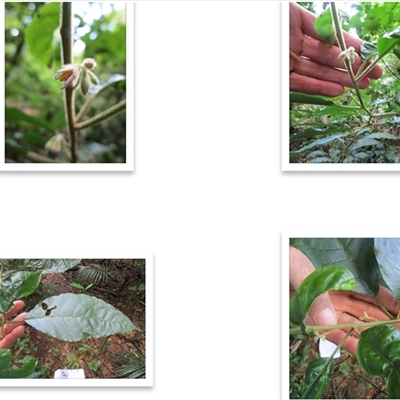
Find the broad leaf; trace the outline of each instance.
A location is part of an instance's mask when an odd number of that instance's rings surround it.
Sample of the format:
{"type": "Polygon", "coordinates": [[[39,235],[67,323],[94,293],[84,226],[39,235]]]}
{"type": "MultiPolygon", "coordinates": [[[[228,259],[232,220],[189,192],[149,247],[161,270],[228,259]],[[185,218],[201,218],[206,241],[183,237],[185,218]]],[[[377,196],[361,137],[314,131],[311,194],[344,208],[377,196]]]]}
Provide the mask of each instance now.
{"type": "MultiPolygon", "coordinates": [[[[42,270],[43,274],[52,273],[61,273],[66,271],[76,266],[80,263],[81,259],[43,259],[39,260],[35,260],[39,262],[39,268],[42,270]]],[[[32,262],[36,261],[32,260],[32,262]]]]}
{"type": "Polygon", "coordinates": [[[384,325],[382,326],[377,326],[361,332],[360,339],[357,348],[357,358],[362,369],[369,375],[378,376],[388,374],[386,382],[390,398],[400,398],[400,331],[392,326],[384,325]]]}
{"type": "Polygon", "coordinates": [[[294,294],[290,301],[290,320],[292,324],[300,325],[308,313],[311,306],[315,299],[320,295],[330,290],[353,290],[355,285],[355,279],[349,270],[346,267],[332,266],[316,270],[305,278],[294,294]]]}
{"type": "Polygon", "coordinates": [[[327,9],[321,13],[315,20],[314,24],[314,28],[319,38],[331,45],[335,44],[335,39],[336,37],[330,9],[327,9]]]}
{"type": "Polygon", "coordinates": [[[43,301],[46,306],[44,310],[42,303],[35,306],[27,315],[25,320],[28,324],[41,331],[51,336],[61,340],[74,342],[79,341],[88,336],[96,338],[114,334],[127,332],[138,329],[126,316],[112,306],[102,300],[83,294],[74,294],[69,293],[51,297],[43,301]]]}
{"type": "Polygon", "coordinates": [[[302,251],[311,261],[317,269],[325,266],[332,265],[344,266],[350,270],[355,278],[356,282],[355,291],[362,294],[371,295],[377,294],[379,287],[379,268],[374,253],[374,238],[369,238],[297,238],[291,240],[292,245],[302,251]]]}
{"type": "Polygon", "coordinates": [[[400,239],[392,238],[375,238],[375,255],[383,278],[385,282],[398,299],[400,299],[400,239]]]}
{"type": "Polygon", "coordinates": [[[381,57],[382,57],[391,51],[396,47],[400,45],[400,26],[391,32],[385,34],[380,38],[379,38],[377,42],[377,46],[380,58],[381,57]]]}
{"type": "Polygon", "coordinates": [[[0,313],[5,313],[10,310],[13,304],[13,301],[18,299],[22,297],[25,297],[33,293],[39,285],[41,277],[41,271],[34,272],[24,271],[13,273],[13,274],[2,282],[0,294],[0,313]]]}
{"type": "Polygon", "coordinates": [[[311,361],[307,367],[305,378],[305,389],[302,394],[302,398],[309,399],[320,399],[328,384],[330,376],[333,371],[334,363],[332,358],[318,358],[311,361]]]}
{"type": "Polygon", "coordinates": [[[43,274],[52,273],[61,273],[66,271],[76,266],[80,263],[81,259],[18,259],[18,268],[26,270],[40,270],[43,274]]]}
{"type": "Polygon", "coordinates": [[[54,32],[60,24],[60,3],[56,2],[51,2],[41,6],[38,13],[26,30],[26,42],[29,50],[36,60],[46,65],[50,63],[54,49],[52,45],[53,43],[54,32]]]}
{"type": "MultiPolygon", "coordinates": [[[[25,357],[23,361],[24,365],[20,368],[13,366],[11,362],[11,351],[8,349],[0,349],[0,379],[24,378],[27,377],[33,373],[35,369],[37,364],[37,360],[30,356],[25,357]]],[[[22,362],[22,360],[19,361],[22,362]]]]}

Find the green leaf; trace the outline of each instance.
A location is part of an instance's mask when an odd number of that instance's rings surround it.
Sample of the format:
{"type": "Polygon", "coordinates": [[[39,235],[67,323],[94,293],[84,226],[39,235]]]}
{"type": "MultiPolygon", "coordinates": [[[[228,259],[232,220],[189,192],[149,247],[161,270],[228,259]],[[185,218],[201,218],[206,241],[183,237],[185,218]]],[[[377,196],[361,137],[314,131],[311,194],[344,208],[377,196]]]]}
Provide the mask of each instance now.
{"type": "Polygon", "coordinates": [[[290,301],[290,320],[292,324],[300,325],[308,313],[314,300],[320,295],[330,290],[353,290],[355,285],[355,280],[351,272],[346,267],[330,266],[315,270],[314,272],[307,276],[298,288],[290,301]]]}
{"type": "Polygon", "coordinates": [[[372,43],[365,41],[363,41],[360,47],[361,58],[363,62],[364,61],[368,60],[378,54],[377,44],[376,43],[372,43]]]}
{"type": "Polygon", "coordinates": [[[41,331],[51,336],[61,340],[74,342],[79,341],[88,336],[96,338],[114,334],[128,332],[134,330],[139,330],[126,316],[112,306],[102,300],[83,294],[74,294],[69,293],[47,298],[44,302],[48,305],[47,311],[43,310],[40,304],[36,305],[27,315],[25,320],[28,324],[41,331]],[[51,308],[51,314],[47,313],[51,308]]]}
{"type": "Polygon", "coordinates": [[[310,150],[314,148],[319,146],[323,146],[328,144],[335,140],[339,139],[348,135],[348,133],[343,133],[341,134],[336,134],[323,139],[317,140],[312,143],[305,146],[297,150],[290,152],[290,157],[292,157],[310,150]]]}
{"type": "Polygon", "coordinates": [[[324,136],[329,134],[336,133],[343,133],[343,132],[346,128],[347,127],[339,126],[332,125],[328,127],[323,129],[317,129],[309,128],[298,134],[294,135],[290,138],[291,140],[306,137],[324,136]]]}
{"type": "Polygon", "coordinates": [[[400,398],[400,331],[392,326],[384,325],[382,326],[377,326],[361,332],[360,339],[357,348],[357,359],[363,371],[372,376],[380,376],[388,373],[387,382],[386,380],[389,396],[391,398],[400,398]]]}
{"type": "Polygon", "coordinates": [[[331,45],[334,45],[336,36],[331,13],[330,9],[327,9],[321,13],[316,19],[314,23],[314,28],[319,38],[331,45]]]}
{"type": "Polygon", "coordinates": [[[378,140],[367,137],[359,140],[353,144],[348,147],[348,151],[353,151],[360,148],[374,146],[380,143],[378,140]]]}
{"type": "Polygon", "coordinates": [[[366,295],[374,295],[378,292],[379,286],[379,277],[380,273],[374,252],[374,238],[295,238],[291,240],[292,245],[302,251],[311,261],[316,269],[331,265],[343,266],[349,269],[352,273],[356,280],[356,284],[355,291],[366,295]]]}
{"type": "Polygon", "coordinates": [[[11,306],[13,305],[13,301],[18,299],[22,297],[25,297],[33,293],[39,285],[41,277],[41,271],[33,272],[25,271],[21,271],[12,274],[11,276],[3,280],[0,293],[0,313],[5,313],[10,310],[11,306]]]}
{"type": "Polygon", "coordinates": [[[54,127],[49,124],[48,122],[41,118],[28,115],[21,111],[20,109],[11,107],[5,106],[5,121],[9,124],[18,125],[16,126],[21,126],[21,121],[27,122],[38,128],[43,128],[48,131],[54,133],[54,127]]]}
{"type": "Polygon", "coordinates": [[[53,40],[54,32],[60,24],[60,3],[56,2],[50,2],[41,7],[37,15],[26,29],[26,42],[29,50],[36,60],[48,66],[51,60],[54,51],[53,44],[53,40]]]}
{"type": "Polygon", "coordinates": [[[398,136],[391,134],[383,132],[379,132],[375,133],[368,135],[368,138],[373,139],[383,139],[396,140],[400,140],[400,139],[398,136]]]}
{"type": "Polygon", "coordinates": [[[290,103],[302,103],[306,104],[325,105],[334,105],[334,102],[330,100],[327,100],[323,98],[316,96],[299,93],[294,92],[290,92],[290,103]]]}
{"type": "Polygon", "coordinates": [[[398,299],[400,299],[400,239],[392,238],[375,238],[375,254],[379,267],[380,271],[385,282],[398,299]]]}
{"type": "Polygon", "coordinates": [[[73,268],[78,265],[81,261],[81,259],[43,259],[38,261],[40,261],[40,268],[43,272],[44,274],[53,273],[61,273],[73,268]]]}
{"type": "Polygon", "coordinates": [[[80,290],[84,290],[85,288],[81,285],[77,283],[70,283],[71,286],[75,288],[80,290]]]}
{"type": "MultiPolygon", "coordinates": [[[[30,356],[25,357],[23,361],[23,367],[19,368],[11,364],[11,351],[8,349],[0,349],[0,378],[2,379],[23,378],[27,377],[33,373],[35,369],[37,364],[37,360],[30,356]]],[[[21,363],[22,359],[18,362],[21,363]]]]}
{"type": "Polygon", "coordinates": [[[380,38],[378,39],[377,43],[377,47],[379,54],[380,57],[382,57],[400,45],[400,27],[399,25],[396,29],[390,32],[385,34],[380,38]]]}
{"type": "Polygon", "coordinates": [[[334,366],[333,358],[318,358],[313,360],[308,364],[305,377],[305,385],[304,392],[302,392],[302,398],[307,399],[319,399],[322,395],[326,388],[329,382],[330,375],[332,374],[334,366]]]}

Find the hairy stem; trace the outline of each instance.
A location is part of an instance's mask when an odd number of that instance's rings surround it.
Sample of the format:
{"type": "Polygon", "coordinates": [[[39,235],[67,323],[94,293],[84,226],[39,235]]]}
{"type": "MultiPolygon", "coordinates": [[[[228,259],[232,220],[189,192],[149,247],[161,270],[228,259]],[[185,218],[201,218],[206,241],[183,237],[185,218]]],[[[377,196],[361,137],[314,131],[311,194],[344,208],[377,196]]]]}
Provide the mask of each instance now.
{"type": "MultiPolygon", "coordinates": [[[[62,2],[61,5],[61,26],[60,30],[62,43],[61,57],[64,65],[73,63],[73,41],[72,18],[72,3],[68,2],[62,2]]],[[[70,141],[72,162],[74,163],[77,161],[76,152],[76,131],[74,125],[75,111],[74,89],[70,86],[65,89],[64,97],[66,117],[70,141]]]]}
{"type": "MultiPolygon", "coordinates": [[[[346,324],[328,325],[330,326],[324,325],[306,326],[306,328],[310,328],[314,331],[330,331],[338,329],[351,328],[355,329],[388,324],[400,323],[400,319],[394,319],[392,320],[367,322],[355,324],[346,324]]],[[[290,334],[302,333],[302,328],[296,327],[289,330],[290,334]]]]}
{"type": "Polygon", "coordinates": [[[83,122],[76,124],[75,125],[75,129],[78,130],[94,125],[118,113],[122,111],[126,108],[126,100],[122,100],[122,101],[106,110],[95,116],[83,122]]]}
{"type": "MultiPolygon", "coordinates": [[[[332,18],[334,23],[336,34],[340,48],[342,52],[347,49],[342,30],[339,15],[336,6],[335,2],[330,2],[332,18]]],[[[360,106],[371,116],[370,112],[365,106],[356,80],[351,66],[351,62],[345,57],[344,61],[346,69],[355,89],[358,98],[360,102],[360,106]]]]}

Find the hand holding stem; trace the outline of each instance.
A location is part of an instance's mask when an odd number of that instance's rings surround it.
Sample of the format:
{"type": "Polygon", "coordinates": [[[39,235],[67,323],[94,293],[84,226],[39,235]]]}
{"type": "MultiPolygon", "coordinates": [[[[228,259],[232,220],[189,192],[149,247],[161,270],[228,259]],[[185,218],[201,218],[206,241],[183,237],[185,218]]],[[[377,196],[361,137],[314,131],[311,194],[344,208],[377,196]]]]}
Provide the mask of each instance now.
{"type": "MultiPolygon", "coordinates": [[[[351,329],[356,328],[358,332],[375,325],[390,323],[400,329],[400,320],[396,319],[399,313],[400,303],[390,290],[380,286],[376,296],[368,296],[353,292],[337,291],[330,291],[318,297],[311,308],[309,315],[305,320],[305,324],[314,328],[318,331],[323,330],[330,332],[326,335],[327,339],[337,344],[342,340],[351,329]],[[365,320],[364,313],[368,314],[369,320],[365,320]]],[[[290,274],[291,294],[298,287],[304,278],[314,271],[315,269],[310,260],[301,252],[298,249],[290,248],[290,274]]],[[[358,336],[349,336],[346,340],[343,347],[355,355],[358,343],[358,336]]]]}

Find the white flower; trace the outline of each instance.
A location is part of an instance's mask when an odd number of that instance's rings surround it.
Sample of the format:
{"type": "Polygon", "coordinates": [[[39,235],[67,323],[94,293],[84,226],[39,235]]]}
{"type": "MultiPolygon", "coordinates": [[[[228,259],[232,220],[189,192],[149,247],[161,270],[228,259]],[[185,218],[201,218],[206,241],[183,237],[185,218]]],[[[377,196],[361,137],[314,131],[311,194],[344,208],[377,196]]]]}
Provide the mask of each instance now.
{"type": "Polygon", "coordinates": [[[96,76],[91,70],[95,68],[97,64],[95,60],[91,58],[87,58],[80,64],[67,64],[57,71],[55,75],[55,79],[62,81],[64,83],[60,90],[65,89],[70,86],[74,89],[80,85],[82,93],[85,95],[87,94],[90,86],[90,82],[96,85],[100,83],[96,76]]]}
{"type": "Polygon", "coordinates": [[[358,58],[358,54],[355,51],[354,47],[350,46],[349,48],[343,51],[339,54],[338,59],[343,60],[348,59],[352,64],[357,56],[358,58]]]}

